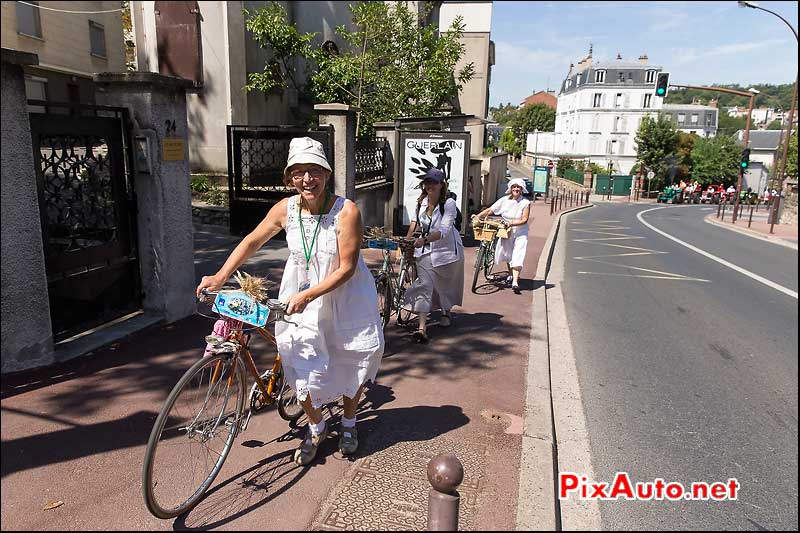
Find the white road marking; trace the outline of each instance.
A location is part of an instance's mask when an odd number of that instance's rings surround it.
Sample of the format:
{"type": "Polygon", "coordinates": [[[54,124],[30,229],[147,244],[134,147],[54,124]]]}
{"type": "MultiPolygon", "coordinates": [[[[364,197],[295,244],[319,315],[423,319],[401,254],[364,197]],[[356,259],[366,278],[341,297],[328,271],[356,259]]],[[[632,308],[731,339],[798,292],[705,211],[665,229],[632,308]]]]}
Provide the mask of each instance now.
{"type": "Polygon", "coordinates": [[[577,274],[587,274],[611,276],[632,277],[636,278],[659,279],[683,281],[692,281],[709,282],[709,280],[694,278],[690,278],[682,276],[658,276],[640,275],[632,274],[610,273],[583,271],[578,271],[577,274]]]}
{"type": "Polygon", "coordinates": [[[661,209],[666,209],[666,207],[657,207],[637,213],[637,218],[643,224],[654,231],[670,239],[695,252],[749,277],[754,280],[796,299],[798,299],[798,293],[758,275],[696,247],[677,238],[672,236],[665,232],[656,228],[652,225],[644,220],[642,216],[645,213],[661,209]]]}
{"type": "Polygon", "coordinates": [[[577,258],[574,259],[581,259],[587,261],[614,266],[618,266],[629,269],[658,274],[671,277],[673,279],[691,281],[701,281],[706,282],[710,280],[690,277],[672,273],[643,268],[597,260],[598,259],[589,259],[585,257],[577,258]]]}

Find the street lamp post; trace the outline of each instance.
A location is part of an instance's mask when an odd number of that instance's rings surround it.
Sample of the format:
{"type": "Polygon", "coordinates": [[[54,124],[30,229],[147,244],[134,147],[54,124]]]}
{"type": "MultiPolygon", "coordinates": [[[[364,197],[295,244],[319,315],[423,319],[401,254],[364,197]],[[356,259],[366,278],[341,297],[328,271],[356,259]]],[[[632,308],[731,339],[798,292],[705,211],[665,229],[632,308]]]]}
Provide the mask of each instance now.
{"type": "MultiPolygon", "coordinates": [[[[786,134],[781,136],[784,140],[783,154],[781,160],[780,170],[778,174],[779,183],[778,196],[779,199],[783,189],[784,176],[786,160],[788,152],[788,145],[791,138],[792,124],[797,102],[797,74],[793,89],[793,93],[792,104],[786,129],[786,134]]],[[[798,40],[798,34],[794,27],[784,18],[778,14],[768,9],[761,7],[755,2],[744,0],[738,0],[739,7],[756,9],[767,12],[777,17],[789,27],[795,37],[796,41],[798,40]]],[[[770,233],[772,233],[775,220],[777,216],[779,200],[772,209],[770,233]]]]}

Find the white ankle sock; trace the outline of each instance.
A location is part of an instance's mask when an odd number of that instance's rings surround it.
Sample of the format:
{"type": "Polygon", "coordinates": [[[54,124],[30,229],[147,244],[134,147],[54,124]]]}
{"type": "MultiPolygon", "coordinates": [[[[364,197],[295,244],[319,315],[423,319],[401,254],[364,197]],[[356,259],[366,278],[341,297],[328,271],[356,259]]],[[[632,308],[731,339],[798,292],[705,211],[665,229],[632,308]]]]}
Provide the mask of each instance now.
{"type": "Polygon", "coordinates": [[[343,427],[348,428],[354,428],[356,425],[356,417],[351,418],[347,418],[343,416],[341,418],[341,423],[343,427]]]}
{"type": "Polygon", "coordinates": [[[321,434],[324,431],[325,427],[325,421],[324,419],[319,423],[317,424],[309,423],[309,425],[311,429],[312,435],[317,436],[321,434]]]}

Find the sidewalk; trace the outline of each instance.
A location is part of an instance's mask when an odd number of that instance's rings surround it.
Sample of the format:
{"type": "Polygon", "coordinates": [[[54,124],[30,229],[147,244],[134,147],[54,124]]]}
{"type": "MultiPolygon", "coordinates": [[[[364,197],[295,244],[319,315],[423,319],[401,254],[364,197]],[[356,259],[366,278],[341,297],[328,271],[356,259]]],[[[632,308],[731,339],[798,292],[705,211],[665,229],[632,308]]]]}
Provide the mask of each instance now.
{"type": "Polygon", "coordinates": [[[727,209],[724,220],[717,217],[716,212],[710,214],[705,217],[706,222],[753,237],[766,240],[792,248],[798,249],[798,227],[782,224],[776,224],[772,226],[772,234],[768,220],[768,213],[764,206],[760,206],[758,211],[754,210],[751,223],[749,205],[742,212],[735,224],[732,222],[731,209],[727,209]]]}
{"type": "MultiPolygon", "coordinates": [[[[201,351],[212,321],[196,315],[167,326],[156,326],[78,360],[6,379],[2,382],[2,529],[221,529],[424,530],[427,526],[427,463],[437,453],[454,452],[466,470],[461,488],[460,530],[506,530],[515,529],[533,293],[537,263],[555,218],[541,199],[532,205],[528,250],[521,282],[522,295],[484,284],[475,295],[470,290],[477,242],[466,241],[464,307],[455,309],[453,326],[441,328],[435,313],[429,326],[430,345],[415,344],[406,330],[391,322],[386,328],[386,350],[376,384],[369,388],[358,413],[361,448],[352,459],[338,455],[335,438],[328,439],[310,469],[297,467],[290,459],[302,432],[288,427],[270,408],[254,416],[246,432],[239,436],[225,465],[205,499],[187,516],[165,522],[148,515],[141,498],[141,467],[146,440],[166,394],[201,351]],[[44,511],[46,503],[63,500],[61,507],[44,511]]],[[[195,232],[195,277],[215,271],[240,239],[208,231],[195,232]]],[[[274,240],[241,269],[279,281],[287,254],[284,243],[274,240]]],[[[264,346],[261,340],[252,342],[256,364],[265,365],[264,346]]]]}

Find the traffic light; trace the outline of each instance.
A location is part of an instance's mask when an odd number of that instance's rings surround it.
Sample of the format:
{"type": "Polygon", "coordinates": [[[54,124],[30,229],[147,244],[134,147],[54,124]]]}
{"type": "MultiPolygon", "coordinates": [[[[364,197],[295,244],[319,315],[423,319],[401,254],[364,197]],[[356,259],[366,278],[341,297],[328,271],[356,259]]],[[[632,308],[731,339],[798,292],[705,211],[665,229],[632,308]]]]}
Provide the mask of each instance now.
{"type": "Polygon", "coordinates": [[[657,75],[655,94],[660,97],[666,97],[668,91],[669,85],[669,73],[665,72],[662,72],[657,75]]]}
{"type": "Polygon", "coordinates": [[[742,151],[740,166],[742,170],[746,170],[749,166],[750,149],[748,148],[747,148],[742,151]]]}

